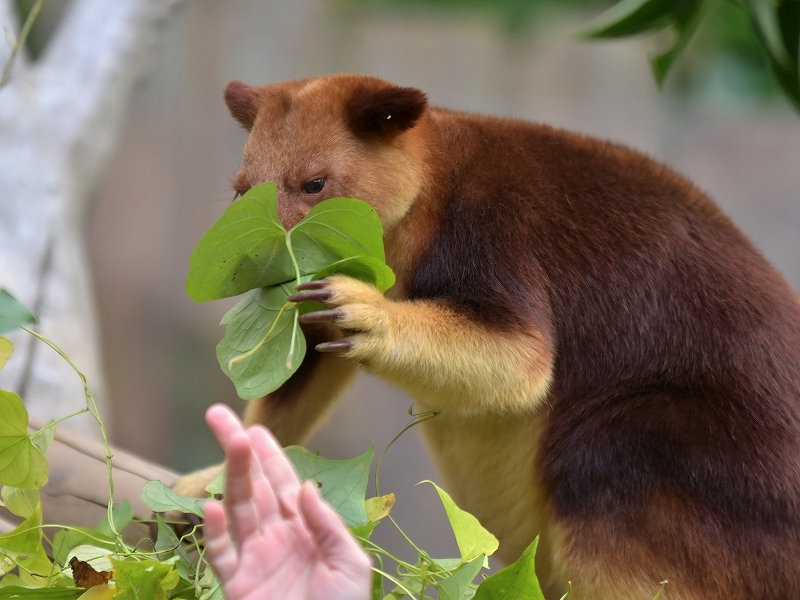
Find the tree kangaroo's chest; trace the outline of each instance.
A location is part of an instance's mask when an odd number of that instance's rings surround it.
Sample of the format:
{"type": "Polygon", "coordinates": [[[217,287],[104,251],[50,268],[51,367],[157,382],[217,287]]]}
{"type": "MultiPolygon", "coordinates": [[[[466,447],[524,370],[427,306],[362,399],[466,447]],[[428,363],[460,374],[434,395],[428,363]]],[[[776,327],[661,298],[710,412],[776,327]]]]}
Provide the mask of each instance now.
{"type": "Polygon", "coordinates": [[[510,417],[489,414],[471,417],[450,416],[443,413],[421,425],[424,438],[444,481],[445,488],[459,506],[476,516],[484,526],[500,539],[499,558],[506,563],[515,561],[535,536],[541,534],[545,516],[545,509],[534,469],[535,454],[541,427],[543,410],[534,415],[510,417]]]}

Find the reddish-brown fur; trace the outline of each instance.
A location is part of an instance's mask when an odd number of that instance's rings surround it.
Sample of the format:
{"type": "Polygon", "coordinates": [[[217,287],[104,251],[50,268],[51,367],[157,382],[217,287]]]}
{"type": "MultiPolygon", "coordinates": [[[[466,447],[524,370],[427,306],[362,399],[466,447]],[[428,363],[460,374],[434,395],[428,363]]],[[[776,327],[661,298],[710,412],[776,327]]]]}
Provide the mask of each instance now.
{"type": "MultiPolygon", "coordinates": [[[[714,598],[760,600],[800,598],[800,303],[785,281],[701,192],[664,166],[622,146],[534,124],[425,107],[421,93],[367,77],[341,76],[257,88],[232,82],[225,95],[232,114],[252,132],[236,184],[238,191],[277,177],[285,222],[294,223],[318,200],[336,195],[360,197],[374,205],[385,224],[388,261],[400,276],[390,301],[410,314],[425,305],[425,328],[439,320],[464,329],[475,348],[497,339],[497,348],[529,352],[530,378],[540,383],[542,399],[528,408],[446,407],[443,423],[475,430],[474,444],[503,446],[507,439],[482,431],[530,422],[531,449],[523,471],[514,473],[535,491],[530,500],[543,541],[538,562],[549,598],[559,598],[571,580],[575,598],[648,598],[668,579],[665,598],[714,598]],[[354,162],[316,199],[297,196],[304,176],[281,167],[281,153],[294,160],[338,165],[343,158],[354,162]],[[385,108],[398,115],[396,130],[377,117],[385,108]]],[[[302,392],[316,385],[311,352],[306,367],[281,390],[251,408],[249,417],[276,426],[283,443],[297,442],[318,419],[307,407],[329,405],[302,392]]],[[[519,541],[503,542],[514,525],[492,503],[477,499],[471,488],[459,485],[456,496],[501,536],[501,553],[507,560],[520,552],[519,541]]],[[[389,380],[420,394],[407,380],[412,373],[365,353],[351,355],[389,380]]],[[[471,440],[448,442],[443,426],[428,433],[445,469],[454,463],[447,444],[471,445],[471,440]]],[[[472,481],[474,487],[511,485],[499,475],[499,481],[472,481]]]]}

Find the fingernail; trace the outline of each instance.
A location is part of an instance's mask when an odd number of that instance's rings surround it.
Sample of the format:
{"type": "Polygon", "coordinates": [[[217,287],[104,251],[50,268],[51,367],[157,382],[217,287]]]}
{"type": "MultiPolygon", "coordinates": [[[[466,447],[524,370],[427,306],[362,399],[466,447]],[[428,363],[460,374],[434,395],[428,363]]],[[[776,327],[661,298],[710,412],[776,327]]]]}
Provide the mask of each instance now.
{"type": "Polygon", "coordinates": [[[345,352],[350,350],[353,346],[353,342],[346,338],[344,339],[338,340],[331,342],[321,343],[316,345],[315,348],[318,352],[345,352]]]}
{"type": "Polygon", "coordinates": [[[344,311],[338,308],[334,309],[313,312],[302,315],[299,318],[299,322],[303,324],[330,322],[335,322],[341,320],[344,316],[344,311]]]}

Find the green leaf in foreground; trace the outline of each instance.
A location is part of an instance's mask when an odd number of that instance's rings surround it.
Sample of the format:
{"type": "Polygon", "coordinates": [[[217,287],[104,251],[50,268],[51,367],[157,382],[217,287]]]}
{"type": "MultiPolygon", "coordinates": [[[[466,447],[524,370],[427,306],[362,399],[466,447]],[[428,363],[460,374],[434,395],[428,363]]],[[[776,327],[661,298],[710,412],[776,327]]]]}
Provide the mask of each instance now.
{"type": "Polygon", "coordinates": [[[241,198],[229,206],[218,221],[204,234],[191,255],[189,272],[186,282],[186,292],[196,303],[238,295],[253,289],[285,282],[294,277],[294,271],[286,245],[286,233],[277,216],[277,187],[270,182],[251,189],[241,198]]]}
{"type": "Polygon", "coordinates": [[[297,446],[292,446],[284,449],[302,481],[311,479],[317,484],[320,493],[339,514],[348,527],[358,527],[368,523],[365,505],[365,500],[369,474],[374,452],[373,447],[361,456],[346,460],[332,460],[321,457],[297,446]]]}
{"type": "Polygon", "coordinates": [[[313,207],[307,216],[287,233],[277,217],[277,187],[272,183],[266,183],[253,188],[231,205],[201,239],[192,253],[186,287],[187,294],[196,301],[200,302],[238,295],[253,289],[281,284],[297,278],[289,248],[290,243],[301,275],[309,275],[345,258],[364,256],[383,262],[385,258],[383,247],[383,229],[377,214],[369,205],[359,200],[344,198],[327,199],[313,207]]]}
{"type": "Polygon", "coordinates": [[[538,536],[524,552],[519,560],[485,580],[479,586],[473,600],[545,600],[535,572],[535,555],[539,540],[538,536]]]}
{"type": "Polygon", "coordinates": [[[171,565],[153,559],[141,560],[120,560],[112,559],[116,589],[115,600],[167,600],[166,592],[176,587],[180,580],[178,573],[171,565]]]}
{"type": "Polygon", "coordinates": [[[17,586],[0,587],[0,600],[12,600],[23,599],[40,600],[75,600],[85,593],[86,590],[78,588],[50,587],[44,588],[40,587],[32,588],[17,586]]]}
{"type": "Polygon", "coordinates": [[[449,577],[438,584],[437,588],[439,592],[439,600],[463,600],[473,588],[471,584],[483,566],[485,555],[480,555],[471,561],[463,565],[459,568],[449,577]]]}
{"type": "Polygon", "coordinates": [[[24,490],[17,488],[4,485],[0,491],[0,498],[8,510],[13,514],[23,518],[27,518],[31,516],[40,502],[40,494],[38,490],[24,490]]]}
{"type": "Polygon", "coordinates": [[[14,347],[11,341],[4,337],[0,337],[0,371],[4,368],[7,362],[13,354],[14,347]]]}
{"type": "Polygon", "coordinates": [[[463,562],[469,562],[481,555],[490,556],[498,549],[499,543],[495,536],[486,530],[473,515],[459,508],[447,493],[431,481],[424,482],[433,485],[439,495],[446,512],[455,536],[463,562]]]}
{"type": "Polygon", "coordinates": [[[0,422],[0,485],[7,485],[23,489],[37,489],[46,484],[48,477],[47,461],[42,453],[32,442],[27,431],[28,423],[28,413],[19,396],[11,392],[0,390],[0,415],[4,415],[0,422]]]}
{"type": "Polygon", "coordinates": [[[41,504],[39,504],[29,516],[19,525],[15,529],[0,535],[0,557],[7,557],[15,563],[23,564],[35,557],[41,545],[41,531],[42,519],[41,504]]]}
{"type": "Polygon", "coordinates": [[[191,498],[179,495],[159,481],[149,481],[142,487],[141,499],[149,508],[155,512],[162,512],[177,511],[202,517],[203,516],[202,507],[207,500],[203,499],[191,498]]]}
{"type": "Polygon", "coordinates": [[[300,365],[306,352],[306,342],[298,324],[295,305],[286,303],[286,299],[293,291],[295,286],[294,282],[251,291],[223,317],[222,324],[226,326],[225,335],[217,346],[217,357],[222,370],[233,382],[240,397],[244,399],[254,399],[263,396],[280,387],[300,365]]]}
{"type": "Polygon", "coordinates": [[[31,313],[9,293],[4,289],[0,289],[0,335],[13,331],[24,325],[35,323],[35,319],[31,313]]]}
{"type": "Polygon", "coordinates": [[[367,256],[357,256],[335,262],[315,273],[312,279],[317,280],[335,274],[346,275],[365,282],[371,283],[383,293],[395,284],[395,274],[383,261],[367,256]]]}

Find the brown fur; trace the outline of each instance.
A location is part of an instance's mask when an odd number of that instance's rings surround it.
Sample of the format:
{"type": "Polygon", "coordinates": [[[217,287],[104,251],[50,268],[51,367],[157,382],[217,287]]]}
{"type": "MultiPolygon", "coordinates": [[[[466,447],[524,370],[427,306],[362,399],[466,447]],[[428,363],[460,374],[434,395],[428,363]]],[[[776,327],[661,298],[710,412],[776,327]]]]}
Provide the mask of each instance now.
{"type": "MultiPolygon", "coordinates": [[[[345,355],[412,394],[423,408],[441,410],[441,416],[425,424],[426,439],[455,499],[500,537],[500,558],[513,561],[536,534],[542,536],[537,565],[548,598],[559,598],[571,580],[575,599],[651,598],[666,579],[665,599],[800,599],[800,307],[786,282],[701,192],[662,165],[621,146],[526,122],[483,117],[420,105],[423,95],[368,77],[340,76],[259,87],[230,84],[225,97],[233,116],[251,130],[236,185],[238,192],[269,179],[279,186],[279,215],[287,227],[297,222],[317,201],[334,196],[360,197],[374,206],[385,224],[388,261],[399,277],[387,300],[367,285],[335,277],[330,305],[341,307],[345,318],[338,323],[355,342],[345,355]],[[312,198],[302,193],[303,183],[327,176],[324,192],[312,198]],[[401,126],[389,132],[379,116],[388,105],[401,126]]],[[[306,388],[294,382],[253,406],[247,416],[281,428],[283,443],[300,441],[342,386],[332,382],[322,386],[314,374],[306,388]],[[312,387],[319,396],[300,401],[312,387]]],[[[318,357],[309,352],[309,374],[318,357]]]]}

